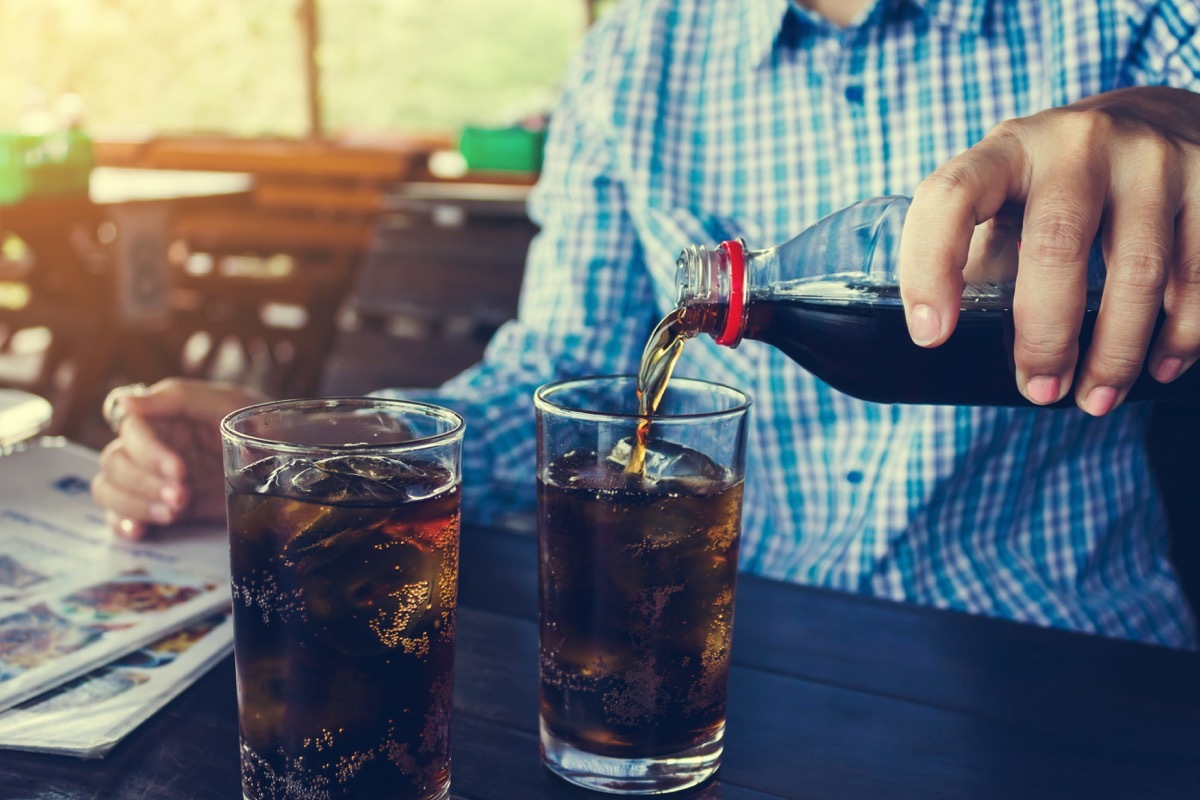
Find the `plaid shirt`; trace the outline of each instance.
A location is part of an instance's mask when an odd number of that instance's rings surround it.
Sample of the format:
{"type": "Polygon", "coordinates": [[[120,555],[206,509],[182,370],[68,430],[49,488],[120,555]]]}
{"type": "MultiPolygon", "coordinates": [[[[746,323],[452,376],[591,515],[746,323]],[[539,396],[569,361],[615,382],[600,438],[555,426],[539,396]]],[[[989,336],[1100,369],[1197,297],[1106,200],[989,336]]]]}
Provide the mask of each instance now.
{"type": "MultiPolygon", "coordinates": [[[[496,334],[482,363],[427,397],[466,414],[466,499],[477,516],[532,506],[535,459],[531,392],[545,381],[578,374],[633,373],[650,328],[674,304],[674,258],[683,247],[741,235],[754,247],[784,242],[824,215],[869,195],[909,194],[933,168],[975,143],[999,122],[1128,85],[1165,84],[1200,90],[1200,7],[1187,0],[878,0],[855,25],[839,30],[786,0],[643,0],[620,5],[595,27],[572,67],[552,121],[544,171],[529,208],[543,230],[530,251],[519,317],[496,334]]],[[[749,341],[731,351],[704,338],[688,344],[677,371],[747,389],[755,400],[749,437],[742,567],[752,573],[870,595],[1180,647],[1196,646],[1196,629],[1168,560],[1166,523],[1141,441],[1149,407],[1130,405],[1098,420],[1073,410],[906,406],[869,404],[836,392],[767,345],[749,341]]]]}

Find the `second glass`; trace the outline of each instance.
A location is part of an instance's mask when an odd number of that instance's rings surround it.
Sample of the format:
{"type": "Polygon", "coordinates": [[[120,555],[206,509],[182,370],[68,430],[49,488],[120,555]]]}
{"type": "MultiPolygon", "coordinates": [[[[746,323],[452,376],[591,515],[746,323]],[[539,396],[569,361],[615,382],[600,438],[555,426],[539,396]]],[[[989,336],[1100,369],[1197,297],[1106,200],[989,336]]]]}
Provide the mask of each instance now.
{"type": "Polygon", "coordinates": [[[534,395],[537,415],[540,632],[540,719],[543,760],[550,769],[570,782],[601,791],[636,794],[668,792],[696,785],[717,771],[722,751],[742,505],[748,397],[735,389],[695,380],[673,379],[647,432],[638,414],[635,377],[604,377],[564,381],[544,386],[534,395]],[[641,421],[647,447],[643,469],[629,467],[641,421]]]}
{"type": "Polygon", "coordinates": [[[458,566],[462,420],[454,412],[425,404],[366,398],[272,402],[232,413],[222,423],[228,504],[243,793],[245,800],[301,800],[307,798],[442,800],[449,794],[450,767],[448,742],[452,697],[458,566]]]}

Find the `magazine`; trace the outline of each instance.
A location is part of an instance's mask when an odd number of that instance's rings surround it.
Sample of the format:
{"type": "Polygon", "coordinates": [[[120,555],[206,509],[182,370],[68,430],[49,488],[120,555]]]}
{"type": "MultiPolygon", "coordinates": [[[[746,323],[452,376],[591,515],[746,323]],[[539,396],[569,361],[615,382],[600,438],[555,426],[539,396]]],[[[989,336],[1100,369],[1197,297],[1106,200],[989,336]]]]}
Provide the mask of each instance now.
{"type": "Polygon", "coordinates": [[[0,710],[7,709],[230,606],[227,537],[220,526],[176,528],[160,538],[139,542],[120,541],[109,532],[101,510],[91,501],[89,483],[99,466],[96,452],[54,438],[6,450],[0,461],[0,710]]]}
{"type": "Polygon", "coordinates": [[[228,612],[213,615],[131,653],[109,664],[0,714],[0,748],[64,754],[87,758],[102,758],[125,736],[186,688],[232,650],[232,619],[228,612]]]}

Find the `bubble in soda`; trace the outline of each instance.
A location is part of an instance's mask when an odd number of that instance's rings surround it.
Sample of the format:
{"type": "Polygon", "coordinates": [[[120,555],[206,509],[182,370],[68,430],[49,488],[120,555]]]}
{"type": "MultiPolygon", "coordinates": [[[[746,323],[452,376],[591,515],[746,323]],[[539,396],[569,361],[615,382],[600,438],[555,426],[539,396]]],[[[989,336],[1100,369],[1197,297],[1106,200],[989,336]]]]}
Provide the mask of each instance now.
{"type": "Polygon", "coordinates": [[[459,487],[449,469],[438,463],[358,456],[344,456],[313,460],[275,456],[250,465],[229,480],[228,495],[244,794],[252,800],[382,797],[417,800],[442,796],[449,781],[448,733],[451,705],[459,524],[459,487]]]}
{"type": "Polygon", "coordinates": [[[702,453],[667,441],[650,441],[643,476],[626,470],[632,444],[628,439],[606,454],[577,449],[552,462],[538,483],[542,604],[541,713],[552,735],[587,752],[618,758],[645,758],[682,752],[708,739],[723,726],[743,485],[702,453]]]}

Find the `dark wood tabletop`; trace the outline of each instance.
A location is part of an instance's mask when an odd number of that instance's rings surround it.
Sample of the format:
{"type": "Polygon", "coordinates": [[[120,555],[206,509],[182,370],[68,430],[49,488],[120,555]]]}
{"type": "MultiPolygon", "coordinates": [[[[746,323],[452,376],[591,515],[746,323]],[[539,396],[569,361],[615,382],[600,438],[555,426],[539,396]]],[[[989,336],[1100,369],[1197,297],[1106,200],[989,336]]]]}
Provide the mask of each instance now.
{"type": "MultiPolygon", "coordinates": [[[[972,798],[1175,798],[1200,799],[1200,655],[894,603],[743,576],[739,584],[725,756],[716,780],[679,797],[734,800],[782,798],[972,798]]],[[[525,536],[489,529],[464,532],[453,744],[452,795],[463,800],[525,800],[603,797],[566,785],[539,766],[537,736],[535,541],[525,536]]],[[[233,666],[229,658],[98,762],[0,751],[0,798],[26,800],[229,800],[240,796],[233,666]]]]}

